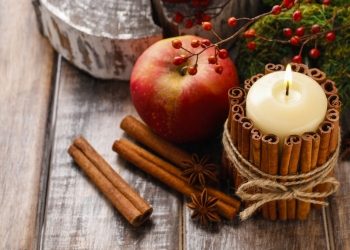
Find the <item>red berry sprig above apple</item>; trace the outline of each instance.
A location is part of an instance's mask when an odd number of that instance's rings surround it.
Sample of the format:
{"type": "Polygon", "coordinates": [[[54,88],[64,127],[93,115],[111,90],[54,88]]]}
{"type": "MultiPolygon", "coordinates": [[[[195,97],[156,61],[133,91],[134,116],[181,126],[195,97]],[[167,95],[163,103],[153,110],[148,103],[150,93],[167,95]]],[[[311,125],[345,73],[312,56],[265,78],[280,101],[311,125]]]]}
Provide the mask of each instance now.
{"type": "Polygon", "coordinates": [[[193,0],[189,2],[191,3],[190,4],[194,9],[193,14],[189,15],[186,16],[179,11],[175,12],[173,16],[173,21],[177,23],[181,23],[184,22],[184,26],[189,29],[193,27],[195,25],[200,25],[204,22],[208,22],[212,20],[214,18],[218,16],[221,11],[217,12],[218,9],[221,10],[231,1],[229,0],[228,0],[219,6],[213,6],[209,7],[210,3],[210,0],[193,0]]]}
{"type": "MultiPolygon", "coordinates": [[[[291,28],[287,27],[283,29],[283,33],[287,40],[268,39],[261,35],[257,34],[254,29],[247,29],[251,24],[261,18],[268,15],[278,15],[282,12],[285,12],[295,8],[294,12],[292,13],[291,18],[294,22],[298,22],[304,17],[300,9],[300,0],[283,0],[280,5],[276,5],[268,12],[252,18],[242,18],[232,17],[228,18],[227,23],[230,27],[235,27],[241,20],[245,20],[246,22],[238,31],[229,37],[224,39],[220,38],[215,32],[212,24],[209,20],[203,21],[201,23],[203,30],[213,33],[218,40],[218,42],[212,43],[208,40],[204,39],[201,41],[192,41],[191,45],[194,49],[200,46],[204,49],[197,53],[191,53],[182,46],[181,41],[175,40],[173,42],[173,47],[177,49],[181,48],[190,53],[190,55],[182,58],[182,61],[179,56],[175,57],[173,61],[175,65],[182,65],[188,57],[196,56],[196,62],[198,61],[198,57],[202,52],[202,51],[212,47],[215,47],[215,54],[208,57],[208,63],[215,65],[214,68],[219,75],[224,71],[223,67],[218,64],[218,58],[223,59],[228,58],[228,51],[219,48],[224,43],[234,38],[244,32],[244,37],[249,40],[246,45],[247,50],[254,50],[258,47],[255,38],[269,42],[276,42],[288,45],[289,44],[293,46],[300,46],[299,54],[293,57],[292,61],[296,63],[302,63],[302,51],[305,45],[312,40],[315,40],[315,47],[309,51],[309,56],[313,59],[317,59],[321,54],[317,46],[318,37],[325,38],[329,43],[336,39],[335,31],[350,27],[350,23],[339,27],[334,27],[334,21],[340,9],[350,7],[350,3],[338,8],[330,19],[325,23],[321,25],[316,23],[309,27],[298,27],[294,32],[291,28]],[[329,28],[329,24],[331,24],[331,28],[329,28]]],[[[197,73],[196,63],[193,65],[183,67],[187,70],[189,74],[193,75],[197,73]],[[188,69],[192,67],[190,71],[188,69]]],[[[330,0],[324,0],[323,5],[330,5],[330,0]]],[[[176,19],[180,20],[184,19],[179,14],[176,19]]]]}

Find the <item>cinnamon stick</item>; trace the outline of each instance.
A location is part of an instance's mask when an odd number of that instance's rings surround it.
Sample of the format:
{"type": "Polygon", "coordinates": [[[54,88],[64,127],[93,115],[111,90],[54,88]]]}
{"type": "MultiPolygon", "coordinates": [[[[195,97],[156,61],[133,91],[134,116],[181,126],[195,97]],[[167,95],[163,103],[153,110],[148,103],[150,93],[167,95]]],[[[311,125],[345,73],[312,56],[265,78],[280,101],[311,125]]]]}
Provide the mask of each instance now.
{"type": "MultiPolygon", "coordinates": [[[[227,180],[228,177],[229,179],[233,176],[233,168],[232,164],[228,161],[227,156],[227,154],[224,149],[222,157],[222,163],[221,180],[227,180]]],[[[244,111],[243,107],[239,104],[236,104],[231,107],[231,118],[232,120],[232,116],[235,116],[235,114],[239,114],[242,116],[244,115],[244,111]]],[[[237,134],[237,126],[236,128],[237,123],[235,124],[231,123],[233,122],[231,120],[230,130],[231,137],[233,136],[234,138],[237,134]]],[[[233,178],[231,178],[231,181],[233,181],[233,178]]]]}
{"type": "MultiPolygon", "coordinates": [[[[278,159],[279,155],[278,151],[279,143],[279,138],[275,135],[271,134],[267,134],[262,137],[262,153],[261,170],[266,173],[268,173],[272,175],[276,175],[278,172],[278,159]]],[[[277,216],[276,201],[271,201],[266,204],[264,204],[262,208],[263,216],[264,218],[272,220],[276,220],[277,216]]]]}
{"type": "Polygon", "coordinates": [[[265,75],[273,72],[279,71],[283,71],[285,68],[284,66],[280,64],[275,64],[277,65],[270,63],[269,63],[265,65],[265,75]]]}
{"type": "Polygon", "coordinates": [[[250,89],[253,85],[253,83],[249,80],[251,79],[246,79],[244,82],[244,89],[247,95],[250,89]]]}
{"type": "MultiPolygon", "coordinates": [[[[332,131],[334,128],[334,124],[328,121],[325,121],[321,123],[319,127],[318,132],[320,135],[320,146],[317,161],[317,166],[319,166],[323,165],[327,161],[329,154],[329,148],[332,131]]],[[[314,193],[315,192],[324,192],[326,188],[324,184],[320,184],[313,188],[314,193]]],[[[322,205],[318,204],[312,204],[312,207],[318,210],[322,209],[322,205]]],[[[323,198],[319,198],[317,199],[321,201],[325,199],[323,198]]]]}
{"type": "Polygon", "coordinates": [[[140,142],[156,152],[177,166],[181,168],[185,168],[185,163],[184,165],[183,160],[191,160],[191,155],[173,144],[165,140],[156,134],[147,126],[130,115],[124,118],[121,123],[120,126],[125,132],[140,142]]]}
{"type": "Polygon", "coordinates": [[[320,84],[322,84],[326,79],[326,74],[322,71],[316,68],[313,68],[308,70],[307,75],[312,78],[317,82],[320,84]]]}
{"type": "MultiPolygon", "coordinates": [[[[189,197],[190,197],[192,192],[196,195],[200,195],[200,191],[193,187],[189,187],[186,182],[182,180],[174,175],[161,168],[152,162],[141,156],[129,147],[123,143],[117,140],[113,145],[113,150],[119,154],[122,157],[133,164],[154,177],[176,190],[189,197]]],[[[228,219],[232,220],[238,210],[238,207],[234,207],[227,204],[220,200],[219,200],[216,205],[218,213],[228,219]]]]}
{"type": "MultiPolygon", "coordinates": [[[[153,163],[159,167],[163,169],[169,173],[175,176],[183,181],[187,183],[189,179],[183,176],[182,175],[182,171],[177,168],[171,164],[158,157],[150,152],[127,140],[123,138],[122,138],[118,141],[128,147],[140,156],[153,163]]],[[[240,204],[240,202],[233,198],[227,195],[212,187],[208,186],[206,186],[207,192],[209,195],[218,198],[223,202],[231,206],[239,208],[240,204]]],[[[195,188],[202,193],[203,189],[200,185],[195,185],[194,188],[195,188]]],[[[113,149],[115,152],[114,148],[114,144],[113,149]]]]}
{"type": "MultiPolygon", "coordinates": [[[[300,135],[291,135],[286,137],[284,141],[281,161],[279,173],[281,175],[296,174],[298,165],[301,146],[302,141],[300,135]]],[[[296,199],[292,199],[287,201],[285,200],[279,200],[278,203],[279,219],[283,220],[290,219],[294,219],[296,212],[296,199]]],[[[286,181],[284,180],[280,180],[281,182],[286,181]]]]}
{"type": "Polygon", "coordinates": [[[300,64],[296,63],[290,63],[291,67],[291,69],[292,71],[307,75],[308,73],[309,68],[308,67],[307,65],[299,63],[300,64]]]}
{"type": "Polygon", "coordinates": [[[336,95],[338,94],[338,90],[336,86],[335,82],[328,79],[326,79],[321,85],[321,86],[325,93],[327,97],[327,98],[331,95],[336,95]]]}
{"type": "Polygon", "coordinates": [[[340,116],[339,112],[335,109],[328,109],[326,113],[326,120],[330,122],[334,125],[331,135],[329,149],[329,154],[332,154],[336,150],[338,143],[339,124],[339,116],[340,116]]]}
{"type": "Polygon", "coordinates": [[[330,95],[327,99],[327,109],[333,109],[333,108],[337,110],[339,113],[339,114],[341,113],[341,109],[342,103],[340,100],[338,95],[330,95]]]}
{"type": "Polygon", "coordinates": [[[245,105],[246,94],[243,88],[239,87],[232,87],[228,92],[229,108],[230,106],[228,117],[227,127],[230,129],[231,128],[232,114],[232,107],[236,104],[241,105],[244,109],[245,105]]]}
{"type": "MultiPolygon", "coordinates": [[[[313,166],[313,152],[315,149],[315,145],[314,145],[316,141],[319,141],[320,137],[317,133],[309,132],[302,134],[302,142],[300,160],[300,173],[305,173],[310,172],[313,166]]],[[[308,214],[310,211],[310,203],[299,200],[297,202],[297,218],[300,220],[304,220],[307,218],[308,214]]],[[[310,192],[313,190],[311,189],[309,190],[304,190],[310,192]]],[[[318,147],[316,150],[318,151],[318,147]]]]}
{"type": "MultiPolygon", "coordinates": [[[[250,152],[249,159],[256,167],[260,169],[261,161],[261,144],[262,134],[261,130],[260,130],[256,128],[252,128],[250,135],[250,152]]],[[[259,192],[261,192],[261,190],[260,190],[254,189],[256,190],[248,190],[248,192],[253,194],[259,192]]],[[[256,202],[252,201],[246,204],[247,206],[251,205],[255,203],[256,202]]]]}
{"type": "Polygon", "coordinates": [[[138,226],[145,222],[151,215],[153,210],[151,206],[139,196],[139,194],[127,184],[91,146],[84,137],[77,137],[68,150],[68,152],[76,162],[117,209],[133,226],[138,226]]]}

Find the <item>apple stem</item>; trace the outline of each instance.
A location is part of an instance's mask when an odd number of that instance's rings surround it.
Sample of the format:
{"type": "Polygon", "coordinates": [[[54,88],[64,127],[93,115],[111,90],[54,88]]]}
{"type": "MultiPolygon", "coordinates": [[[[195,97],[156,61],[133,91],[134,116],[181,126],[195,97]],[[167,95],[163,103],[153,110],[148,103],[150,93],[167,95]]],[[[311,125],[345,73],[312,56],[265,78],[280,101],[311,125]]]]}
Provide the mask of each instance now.
{"type": "Polygon", "coordinates": [[[180,74],[181,76],[185,76],[187,68],[189,67],[187,66],[185,66],[181,69],[180,74]]]}

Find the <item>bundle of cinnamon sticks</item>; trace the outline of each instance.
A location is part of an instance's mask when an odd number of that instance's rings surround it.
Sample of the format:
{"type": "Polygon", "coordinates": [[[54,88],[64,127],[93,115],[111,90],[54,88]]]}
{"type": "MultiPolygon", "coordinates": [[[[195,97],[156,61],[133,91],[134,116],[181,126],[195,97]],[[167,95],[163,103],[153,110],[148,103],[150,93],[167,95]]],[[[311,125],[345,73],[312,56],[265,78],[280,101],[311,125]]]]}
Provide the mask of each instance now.
{"type": "MultiPolygon", "coordinates": [[[[341,103],[337,94],[338,92],[334,82],[326,78],[325,73],[317,69],[309,69],[306,65],[291,63],[292,70],[309,76],[319,83],[324,91],[328,101],[327,114],[324,122],[319,125],[318,131],[314,132],[307,132],[302,135],[291,135],[284,139],[282,152],[279,152],[279,138],[275,135],[271,134],[263,135],[259,129],[255,128],[252,120],[245,116],[245,98],[250,88],[264,74],[259,74],[246,80],[244,84],[244,88],[236,87],[230,90],[228,94],[229,97],[230,109],[227,122],[227,128],[234,146],[242,156],[260,170],[271,175],[287,176],[310,172],[317,167],[322,166],[335,151],[338,145],[339,119],[341,107],[341,103]]],[[[278,218],[282,220],[297,218],[301,220],[305,220],[310,210],[310,203],[299,200],[285,200],[271,201],[263,205],[261,209],[263,217],[270,220],[275,220],[278,218]]],[[[224,180],[228,178],[236,190],[246,181],[239,173],[234,165],[227,157],[227,153],[224,149],[222,160],[222,171],[221,178],[224,180]]],[[[280,65],[268,64],[265,67],[265,75],[275,71],[284,70],[284,66],[280,65]]],[[[321,184],[306,192],[323,192],[330,188],[328,184],[321,184]]],[[[250,189],[248,193],[264,193],[264,188],[260,189],[250,189]]],[[[314,204],[311,206],[317,209],[321,209],[323,205],[314,204]]],[[[276,181],[281,183],[286,182],[286,179],[281,178],[276,181]]],[[[250,206],[252,202],[245,202],[245,206],[250,206]]],[[[330,176],[334,175],[332,170],[330,176]]],[[[319,198],[320,201],[325,198],[319,198]]]]}

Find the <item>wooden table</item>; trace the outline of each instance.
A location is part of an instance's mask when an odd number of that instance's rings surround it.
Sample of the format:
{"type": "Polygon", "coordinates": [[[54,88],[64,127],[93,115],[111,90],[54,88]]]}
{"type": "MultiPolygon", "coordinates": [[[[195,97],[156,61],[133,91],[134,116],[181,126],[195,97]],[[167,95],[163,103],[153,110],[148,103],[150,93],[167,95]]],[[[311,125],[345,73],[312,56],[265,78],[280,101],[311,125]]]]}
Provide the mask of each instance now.
{"type": "MultiPolygon", "coordinates": [[[[190,200],[120,158],[111,149],[114,140],[128,136],[118,127],[121,121],[128,113],[138,117],[131,101],[128,82],[108,81],[97,80],[72,66],[55,53],[46,39],[40,35],[36,25],[35,14],[29,1],[12,2],[1,0],[0,5],[0,73],[0,240],[0,249],[85,249],[350,249],[350,208],[349,204],[350,182],[350,160],[339,161],[335,171],[335,177],[341,182],[341,188],[328,199],[330,205],[321,211],[313,210],[306,221],[269,222],[260,218],[251,218],[246,221],[240,221],[237,217],[232,221],[225,220],[205,226],[200,225],[198,221],[191,221],[190,212],[185,205],[190,200]],[[111,166],[153,206],[154,211],[150,220],[140,227],[135,228],[129,224],[95,186],[86,175],[72,160],[66,151],[74,138],[82,134],[101,154],[111,166]]],[[[350,111],[342,114],[342,127],[344,135],[349,133],[350,111]]],[[[220,146],[220,140],[212,142],[220,146]]],[[[208,145],[200,145],[200,149],[208,145]]]]}

